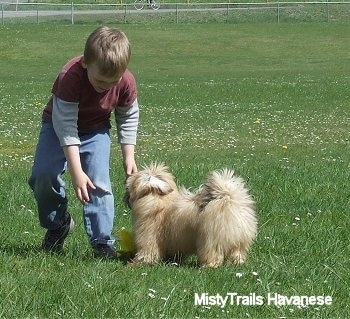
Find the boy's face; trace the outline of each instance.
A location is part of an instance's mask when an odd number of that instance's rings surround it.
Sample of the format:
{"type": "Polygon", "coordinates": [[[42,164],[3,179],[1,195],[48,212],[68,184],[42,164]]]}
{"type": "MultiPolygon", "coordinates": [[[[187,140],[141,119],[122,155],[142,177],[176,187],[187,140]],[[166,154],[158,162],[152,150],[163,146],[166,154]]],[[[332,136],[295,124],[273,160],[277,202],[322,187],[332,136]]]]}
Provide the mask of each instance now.
{"type": "Polygon", "coordinates": [[[108,90],[120,82],[121,78],[119,75],[116,77],[107,77],[101,74],[98,67],[94,64],[91,64],[87,65],[83,62],[83,67],[87,69],[87,73],[89,81],[95,90],[99,93],[101,93],[108,90]]]}

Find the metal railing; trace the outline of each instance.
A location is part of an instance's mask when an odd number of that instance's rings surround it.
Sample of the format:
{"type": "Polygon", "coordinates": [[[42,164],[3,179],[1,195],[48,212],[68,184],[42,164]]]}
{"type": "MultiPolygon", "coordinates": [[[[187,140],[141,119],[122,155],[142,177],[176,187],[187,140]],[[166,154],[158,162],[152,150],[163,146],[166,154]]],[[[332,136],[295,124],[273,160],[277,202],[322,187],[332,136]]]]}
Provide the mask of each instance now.
{"type": "Polygon", "coordinates": [[[125,4],[77,4],[73,3],[67,4],[37,3],[1,3],[1,24],[16,23],[68,23],[72,24],[97,21],[106,23],[110,22],[125,23],[170,23],[221,22],[232,23],[255,22],[279,22],[339,21],[350,22],[350,2],[277,2],[255,3],[160,3],[160,9],[156,12],[150,9],[141,11],[135,10],[133,3],[125,4]]]}

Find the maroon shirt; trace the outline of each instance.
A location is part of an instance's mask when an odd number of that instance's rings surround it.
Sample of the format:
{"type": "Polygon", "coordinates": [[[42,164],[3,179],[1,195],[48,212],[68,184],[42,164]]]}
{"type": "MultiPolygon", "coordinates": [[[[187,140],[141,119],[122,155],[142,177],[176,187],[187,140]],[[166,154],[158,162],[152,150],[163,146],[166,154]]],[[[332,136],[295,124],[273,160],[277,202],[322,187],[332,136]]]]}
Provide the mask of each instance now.
{"type": "MultiPolygon", "coordinates": [[[[109,122],[111,113],[116,107],[131,106],[137,97],[136,83],[133,74],[127,69],[123,75],[121,81],[110,89],[99,94],[88,81],[87,70],[83,67],[81,62],[82,56],[79,56],[72,59],[62,68],[55,81],[51,92],[60,99],[65,101],[78,103],[79,112],[78,113],[78,133],[88,133],[110,126],[109,122]]],[[[43,112],[43,121],[51,121],[53,104],[52,96],[46,106],[43,112]]]]}

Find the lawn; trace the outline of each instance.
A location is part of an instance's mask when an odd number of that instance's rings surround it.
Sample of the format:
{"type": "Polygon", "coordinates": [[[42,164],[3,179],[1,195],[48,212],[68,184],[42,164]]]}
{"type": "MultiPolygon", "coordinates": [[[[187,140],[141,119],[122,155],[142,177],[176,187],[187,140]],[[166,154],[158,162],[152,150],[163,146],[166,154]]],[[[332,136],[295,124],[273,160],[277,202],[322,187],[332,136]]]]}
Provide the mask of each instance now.
{"type": "MultiPolygon", "coordinates": [[[[179,266],[164,264],[153,266],[128,267],[121,261],[106,261],[93,258],[84,232],[80,205],[75,198],[67,176],[70,200],[70,210],[77,223],[76,231],[67,239],[65,254],[58,256],[47,255],[39,250],[44,231],[38,224],[34,199],[26,183],[33,158],[43,105],[50,95],[51,86],[60,67],[70,58],[81,53],[86,37],[97,26],[92,24],[78,25],[47,24],[37,25],[13,25],[0,27],[0,265],[0,317],[9,318],[297,318],[348,318],[350,250],[349,241],[349,201],[350,59],[350,24],[331,23],[255,24],[118,25],[129,35],[133,50],[130,68],[137,78],[141,113],[137,152],[138,167],[153,161],[165,162],[177,178],[179,184],[192,188],[200,185],[210,170],[225,167],[233,168],[238,176],[243,177],[256,201],[259,221],[259,233],[244,265],[207,269],[198,268],[195,256],[179,266]],[[195,306],[196,297],[206,293],[212,296],[232,297],[224,307],[212,304],[195,306]],[[288,304],[293,296],[303,296],[312,303],[313,296],[327,302],[305,305],[288,304]]],[[[115,222],[115,234],[123,227],[130,228],[130,211],[122,203],[124,179],[118,145],[114,143],[111,169],[118,213],[115,222]]]]}

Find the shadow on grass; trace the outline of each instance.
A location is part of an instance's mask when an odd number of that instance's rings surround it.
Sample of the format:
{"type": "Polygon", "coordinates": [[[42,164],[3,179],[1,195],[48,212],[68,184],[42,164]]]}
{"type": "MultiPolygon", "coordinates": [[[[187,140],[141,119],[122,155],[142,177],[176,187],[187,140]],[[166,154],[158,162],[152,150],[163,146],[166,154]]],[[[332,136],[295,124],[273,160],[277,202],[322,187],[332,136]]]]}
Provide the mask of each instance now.
{"type": "Polygon", "coordinates": [[[39,255],[56,257],[61,257],[67,259],[81,260],[83,262],[109,262],[118,263],[128,267],[156,267],[160,266],[167,267],[173,267],[190,268],[196,269],[200,268],[196,258],[194,256],[182,261],[166,260],[154,265],[138,264],[133,264],[134,253],[121,253],[119,252],[116,258],[107,258],[95,257],[90,249],[81,250],[75,245],[68,247],[60,253],[52,253],[44,252],[40,244],[36,243],[28,243],[8,242],[2,241],[0,244],[0,256],[16,256],[24,259],[30,257],[35,257],[39,255]]]}
{"type": "Polygon", "coordinates": [[[194,257],[190,257],[184,260],[176,260],[176,261],[169,259],[155,264],[151,264],[133,263],[133,259],[136,255],[133,253],[126,253],[122,252],[118,254],[118,260],[124,264],[130,267],[141,267],[147,266],[145,267],[164,266],[174,267],[193,268],[200,268],[196,258],[194,257]]]}

